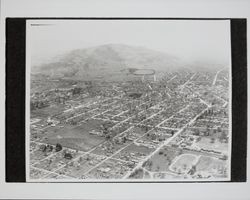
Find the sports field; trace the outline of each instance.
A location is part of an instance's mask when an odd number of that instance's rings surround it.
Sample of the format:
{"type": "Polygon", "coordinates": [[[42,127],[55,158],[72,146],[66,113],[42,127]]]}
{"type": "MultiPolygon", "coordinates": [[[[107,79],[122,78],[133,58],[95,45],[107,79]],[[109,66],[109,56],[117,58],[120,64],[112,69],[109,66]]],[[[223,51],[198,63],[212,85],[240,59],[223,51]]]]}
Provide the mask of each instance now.
{"type": "Polygon", "coordinates": [[[192,154],[183,154],[179,156],[178,156],[175,160],[171,165],[169,168],[173,171],[179,173],[185,173],[190,170],[192,166],[195,162],[197,158],[197,156],[192,154]]]}

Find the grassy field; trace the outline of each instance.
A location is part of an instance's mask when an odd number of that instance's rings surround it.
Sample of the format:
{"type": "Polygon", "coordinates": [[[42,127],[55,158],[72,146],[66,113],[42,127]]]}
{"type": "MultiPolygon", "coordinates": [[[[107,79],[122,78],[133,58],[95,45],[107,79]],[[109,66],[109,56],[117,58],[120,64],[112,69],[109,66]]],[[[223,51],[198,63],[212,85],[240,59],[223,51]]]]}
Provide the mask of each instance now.
{"type": "Polygon", "coordinates": [[[105,138],[88,133],[92,130],[96,130],[103,122],[99,120],[93,120],[86,123],[85,123],[80,126],[74,126],[76,127],[70,126],[66,126],[60,129],[55,129],[50,128],[45,134],[46,135],[44,136],[48,138],[44,142],[52,144],[60,143],[62,146],[74,149],[85,151],[87,151],[105,141],[105,138]]]}
{"type": "Polygon", "coordinates": [[[154,149],[151,149],[145,146],[141,145],[138,145],[132,144],[130,145],[123,150],[123,152],[134,153],[141,153],[145,155],[147,155],[154,149]]]}
{"type": "Polygon", "coordinates": [[[205,156],[201,156],[196,166],[196,170],[199,171],[209,171],[211,172],[216,170],[217,169],[225,167],[226,163],[225,161],[217,159],[218,158],[214,158],[205,156]]]}
{"type": "Polygon", "coordinates": [[[54,104],[50,105],[50,106],[39,109],[33,110],[31,113],[31,118],[48,118],[49,116],[53,116],[59,114],[65,110],[65,106],[63,105],[52,105],[54,104]]]}
{"type": "Polygon", "coordinates": [[[228,151],[228,143],[222,143],[217,139],[216,138],[212,144],[211,139],[212,138],[205,137],[201,137],[201,140],[199,142],[195,143],[197,146],[203,149],[219,151],[220,152],[227,153],[228,151]]]}
{"type": "Polygon", "coordinates": [[[149,161],[146,165],[145,168],[150,171],[154,172],[159,171],[167,171],[169,166],[172,162],[174,158],[180,154],[180,150],[179,149],[167,146],[159,150],[149,161]]]}
{"type": "Polygon", "coordinates": [[[174,162],[173,162],[169,168],[173,171],[178,172],[176,173],[180,173],[187,172],[192,166],[197,157],[197,156],[190,154],[183,154],[179,156],[178,156],[174,162]]]}
{"type": "Polygon", "coordinates": [[[137,161],[148,155],[149,153],[153,151],[153,149],[147,147],[142,145],[139,145],[131,144],[116,155],[115,154],[115,158],[123,159],[124,160],[131,161],[131,157],[135,158],[137,161]]]}

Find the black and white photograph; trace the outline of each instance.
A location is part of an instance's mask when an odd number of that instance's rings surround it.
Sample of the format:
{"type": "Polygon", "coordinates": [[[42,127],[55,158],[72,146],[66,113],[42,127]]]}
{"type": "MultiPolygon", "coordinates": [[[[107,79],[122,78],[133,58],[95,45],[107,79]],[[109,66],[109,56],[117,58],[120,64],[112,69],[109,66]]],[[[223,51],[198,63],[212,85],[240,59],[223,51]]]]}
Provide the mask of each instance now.
{"type": "Polygon", "coordinates": [[[63,182],[106,181],[154,181],[230,181],[231,159],[231,62],[230,20],[138,20],[134,19],[112,20],[83,20],[27,20],[26,25],[26,156],[27,181],[63,182]]]}
{"type": "Polygon", "coordinates": [[[250,2],[246,0],[218,0],[214,1],[202,0],[125,0],[4,0],[0,0],[0,102],[0,117],[0,199],[82,199],[105,200],[161,200],[165,199],[186,200],[245,200],[250,198],[249,183],[250,162],[249,111],[248,100],[250,70],[248,70],[249,50],[249,32],[250,2]]]}

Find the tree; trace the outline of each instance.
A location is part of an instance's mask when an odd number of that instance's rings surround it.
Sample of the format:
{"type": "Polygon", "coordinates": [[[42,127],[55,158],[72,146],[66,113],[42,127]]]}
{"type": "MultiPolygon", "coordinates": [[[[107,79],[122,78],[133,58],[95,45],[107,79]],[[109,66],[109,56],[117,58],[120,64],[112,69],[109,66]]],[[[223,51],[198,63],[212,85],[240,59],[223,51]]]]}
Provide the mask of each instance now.
{"type": "Polygon", "coordinates": [[[69,123],[72,125],[76,125],[78,123],[74,120],[73,120],[69,123]]]}
{"type": "Polygon", "coordinates": [[[201,137],[199,137],[196,139],[196,143],[197,142],[201,141],[201,137]]]}
{"type": "Polygon", "coordinates": [[[222,131],[221,127],[217,127],[217,131],[219,132],[223,132],[222,131]]]}
{"type": "Polygon", "coordinates": [[[77,88],[73,88],[72,93],[74,95],[80,94],[80,93],[82,89],[83,88],[75,87],[77,88]]]}
{"type": "Polygon", "coordinates": [[[106,134],[105,137],[107,140],[110,140],[111,138],[110,134],[106,134]]]}
{"type": "Polygon", "coordinates": [[[152,140],[156,140],[156,135],[155,134],[151,134],[151,138],[152,140]]]}
{"type": "Polygon", "coordinates": [[[196,171],[196,167],[197,166],[193,165],[192,166],[188,173],[191,175],[193,175],[196,171]]]}
{"type": "Polygon", "coordinates": [[[56,145],[55,151],[56,149],[56,152],[58,152],[62,150],[62,145],[58,143],[56,145]]]}
{"type": "Polygon", "coordinates": [[[175,130],[171,130],[171,135],[173,136],[175,132],[173,131],[175,130]]]}
{"type": "Polygon", "coordinates": [[[219,137],[219,139],[221,142],[225,140],[226,142],[228,140],[227,135],[224,131],[222,132],[221,133],[219,137]]]}
{"type": "Polygon", "coordinates": [[[199,136],[200,135],[200,131],[197,129],[195,129],[193,135],[199,136]]]}
{"type": "Polygon", "coordinates": [[[68,159],[72,159],[73,157],[71,153],[65,153],[64,156],[64,158],[68,159]]]}
{"type": "Polygon", "coordinates": [[[183,164],[183,169],[186,170],[187,169],[187,165],[185,164],[183,164]]]}
{"type": "Polygon", "coordinates": [[[228,158],[228,156],[224,154],[221,158],[223,160],[227,160],[228,158]]]}
{"type": "Polygon", "coordinates": [[[126,143],[127,139],[125,135],[123,138],[123,143],[126,143]]]}
{"type": "Polygon", "coordinates": [[[214,143],[215,142],[215,138],[211,138],[210,143],[214,143]]]}
{"type": "Polygon", "coordinates": [[[204,133],[204,136],[209,136],[210,134],[208,127],[207,127],[204,133]]]}
{"type": "Polygon", "coordinates": [[[47,148],[48,152],[54,151],[53,150],[53,146],[51,145],[47,145],[47,148]]]}
{"type": "Polygon", "coordinates": [[[46,152],[46,148],[47,149],[46,145],[41,145],[40,148],[41,151],[46,152]]]}

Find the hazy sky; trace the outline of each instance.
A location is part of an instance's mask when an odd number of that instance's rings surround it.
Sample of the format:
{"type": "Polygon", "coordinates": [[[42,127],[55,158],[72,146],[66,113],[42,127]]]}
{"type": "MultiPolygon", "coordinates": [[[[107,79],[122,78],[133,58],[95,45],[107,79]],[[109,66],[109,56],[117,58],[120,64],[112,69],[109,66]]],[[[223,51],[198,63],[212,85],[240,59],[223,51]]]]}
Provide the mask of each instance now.
{"type": "Polygon", "coordinates": [[[230,21],[186,20],[100,20],[61,20],[55,21],[51,20],[31,21],[31,24],[42,24],[42,26],[28,26],[28,40],[31,44],[32,60],[32,64],[38,64],[50,58],[74,49],[84,48],[106,44],[115,43],[138,46],[143,46],[155,50],[162,51],[189,61],[207,61],[223,63],[227,63],[230,58],[230,21]]]}

